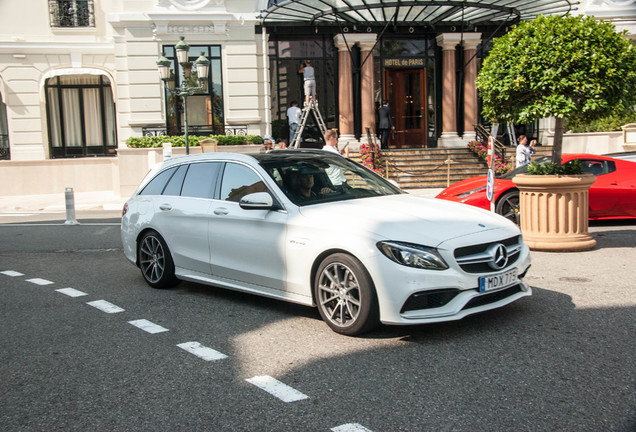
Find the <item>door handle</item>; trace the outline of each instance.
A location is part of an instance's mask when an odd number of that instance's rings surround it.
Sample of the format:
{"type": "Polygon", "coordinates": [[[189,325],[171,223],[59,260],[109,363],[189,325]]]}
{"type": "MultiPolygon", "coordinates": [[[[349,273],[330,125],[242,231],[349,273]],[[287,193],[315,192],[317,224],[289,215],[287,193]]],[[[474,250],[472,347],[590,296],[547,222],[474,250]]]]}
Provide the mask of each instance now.
{"type": "Polygon", "coordinates": [[[214,214],[217,215],[226,215],[230,212],[227,209],[227,208],[222,207],[214,209],[214,214]]]}
{"type": "Polygon", "coordinates": [[[167,211],[172,210],[172,206],[169,204],[162,204],[158,207],[162,210],[167,211]]]}

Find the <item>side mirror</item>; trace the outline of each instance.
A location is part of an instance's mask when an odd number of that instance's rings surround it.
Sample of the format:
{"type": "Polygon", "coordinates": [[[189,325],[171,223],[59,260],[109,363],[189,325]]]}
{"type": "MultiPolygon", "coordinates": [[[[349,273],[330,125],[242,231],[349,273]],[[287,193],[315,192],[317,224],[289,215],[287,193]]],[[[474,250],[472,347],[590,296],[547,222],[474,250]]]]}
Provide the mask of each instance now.
{"type": "Polygon", "coordinates": [[[258,192],[254,193],[248,194],[241,198],[239,204],[242,209],[249,210],[271,210],[274,206],[274,202],[272,197],[269,193],[265,192],[258,192]]]}

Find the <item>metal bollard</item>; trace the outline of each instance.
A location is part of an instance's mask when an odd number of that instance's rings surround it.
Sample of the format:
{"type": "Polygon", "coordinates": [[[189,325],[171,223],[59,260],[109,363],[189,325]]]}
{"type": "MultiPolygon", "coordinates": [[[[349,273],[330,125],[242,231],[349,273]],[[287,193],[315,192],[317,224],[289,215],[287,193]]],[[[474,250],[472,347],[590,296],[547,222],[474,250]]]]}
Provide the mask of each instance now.
{"type": "Polygon", "coordinates": [[[79,225],[80,223],[76,220],[75,215],[74,193],[72,187],[66,187],[65,190],[66,215],[66,220],[64,224],[67,225],[79,225]]]}

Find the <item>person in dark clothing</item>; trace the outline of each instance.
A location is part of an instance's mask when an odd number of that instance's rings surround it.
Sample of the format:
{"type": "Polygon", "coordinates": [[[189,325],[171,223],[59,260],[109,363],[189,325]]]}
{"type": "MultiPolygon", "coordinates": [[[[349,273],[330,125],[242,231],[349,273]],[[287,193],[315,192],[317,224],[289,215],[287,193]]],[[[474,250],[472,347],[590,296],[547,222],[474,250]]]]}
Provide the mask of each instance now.
{"type": "Polygon", "coordinates": [[[381,139],[380,142],[380,148],[384,149],[388,148],[388,141],[390,132],[395,129],[392,121],[391,112],[388,101],[384,99],[382,107],[378,111],[378,127],[380,134],[381,139]]]}

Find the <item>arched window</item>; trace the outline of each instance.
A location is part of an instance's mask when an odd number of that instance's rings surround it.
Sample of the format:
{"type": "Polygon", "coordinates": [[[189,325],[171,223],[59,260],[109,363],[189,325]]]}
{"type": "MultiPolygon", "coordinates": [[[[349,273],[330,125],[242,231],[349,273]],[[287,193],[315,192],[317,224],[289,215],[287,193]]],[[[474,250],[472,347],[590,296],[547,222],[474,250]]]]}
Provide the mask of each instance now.
{"type": "Polygon", "coordinates": [[[78,75],[61,75],[48,78],[45,83],[45,87],[50,153],[52,158],[115,155],[116,139],[115,107],[109,78],[102,75],[82,74],[78,75]]]}

